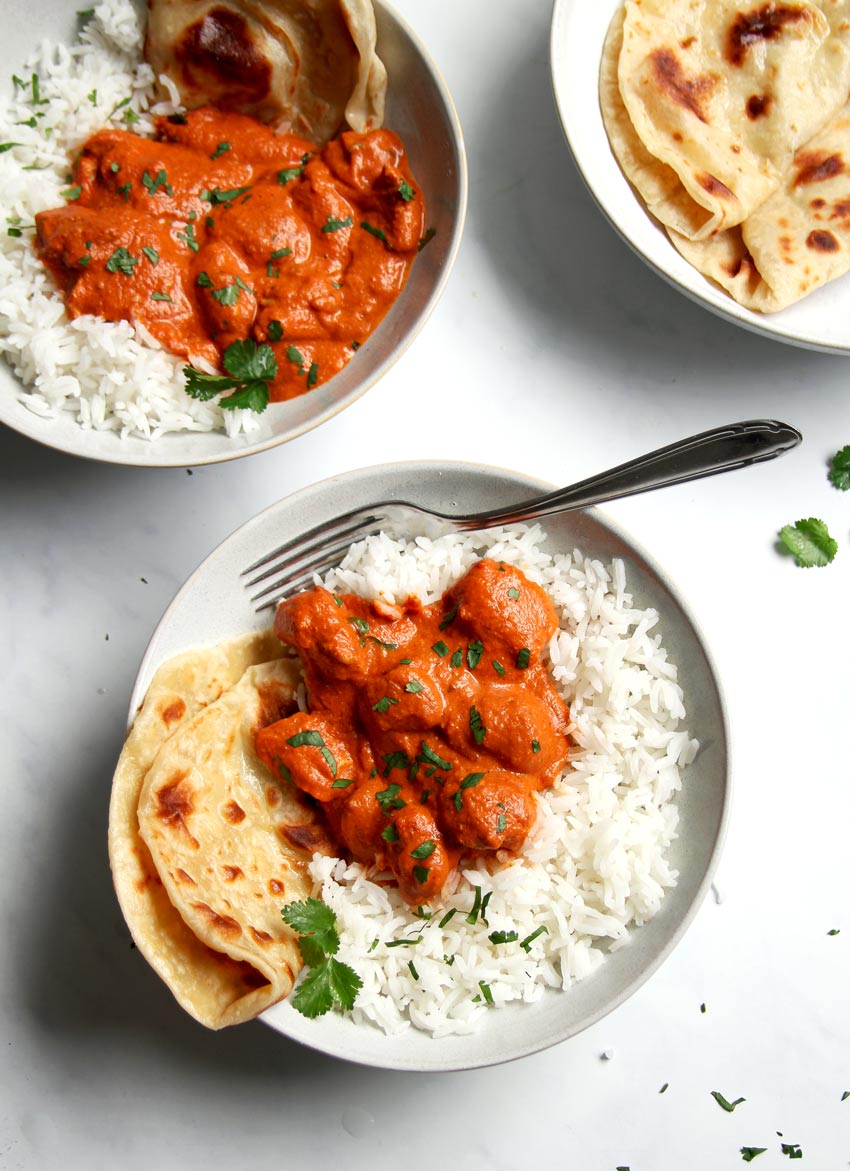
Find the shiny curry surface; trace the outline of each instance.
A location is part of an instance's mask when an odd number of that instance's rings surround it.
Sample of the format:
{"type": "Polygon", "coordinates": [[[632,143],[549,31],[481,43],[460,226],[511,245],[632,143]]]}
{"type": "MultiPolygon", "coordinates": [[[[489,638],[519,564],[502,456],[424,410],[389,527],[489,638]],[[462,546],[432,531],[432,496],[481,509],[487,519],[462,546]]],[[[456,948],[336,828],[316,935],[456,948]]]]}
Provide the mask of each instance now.
{"type": "Polygon", "coordinates": [[[435,899],[461,860],[484,854],[510,856],[520,851],[536,818],[536,793],[551,786],[566,764],[568,711],[553,687],[541,655],[559,623],[546,592],[509,564],[483,558],[435,603],[426,607],[414,598],[399,606],[316,589],[282,602],[275,620],[276,634],[302,657],[309,707],[258,731],[256,750],[271,770],[317,800],[343,850],[358,861],[391,871],[405,900],[416,906],[435,899]]]}
{"type": "Polygon", "coordinates": [[[363,135],[347,130],[319,151],[303,139],[278,134],[251,117],[204,108],[157,121],[157,136],[150,140],[122,130],[103,129],[87,140],[74,164],[64,206],[36,216],[39,251],[63,290],[69,317],[91,314],[111,320],[135,320],[172,353],[221,368],[221,357],[231,343],[248,339],[272,347],[278,370],[269,388],[272,401],[293,398],[328,380],[342,368],[385,315],[403,287],[425,231],[424,204],[398,136],[383,128],[363,135]]]}

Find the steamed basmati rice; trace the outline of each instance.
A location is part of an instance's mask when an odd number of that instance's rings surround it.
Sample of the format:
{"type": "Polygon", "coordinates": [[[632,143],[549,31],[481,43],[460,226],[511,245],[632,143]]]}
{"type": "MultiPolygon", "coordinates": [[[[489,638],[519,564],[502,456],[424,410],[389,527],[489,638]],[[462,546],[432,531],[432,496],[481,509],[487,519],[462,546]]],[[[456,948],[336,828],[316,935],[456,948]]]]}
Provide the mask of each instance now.
{"type": "Polygon", "coordinates": [[[19,398],[30,411],[45,418],[68,414],[83,428],[153,439],[169,431],[224,431],[231,434],[258,429],[263,424],[251,410],[222,410],[216,403],[194,400],[184,392],[183,362],[162,348],[143,328],[128,322],[111,323],[88,315],[69,322],[60,291],[33,249],[34,214],[63,204],[60,192],[69,185],[69,160],[87,137],[105,125],[130,129],[145,136],[153,134],[153,115],[174,113],[179,107],[176,100],[156,103],[153,72],[142,58],[142,19],[130,0],[101,0],[73,46],[43,41],[13,80],[12,96],[0,100],[0,143],[14,145],[0,153],[0,202],[6,221],[0,228],[0,349],[20,382],[19,398]]]}
{"type": "Polygon", "coordinates": [[[392,1033],[415,1026],[437,1037],[474,1030],[485,1012],[513,1001],[535,1002],[547,988],[563,989],[593,973],[609,950],[626,944],[630,930],[652,919],[677,877],[666,861],[667,848],[676,835],[675,795],[681,786],[682,769],[694,759],[698,746],[684,728],[684,696],[657,632],[658,613],[633,607],[621,560],[607,566],[576,551],[552,556],[542,548],[544,533],[539,526],[519,526],[485,533],[405,541],[382,534],[353,545],[340,567],[321,580],[328,589],[400,601],[412,594],[430,604],[482,554],[514,564],[550,593],[561,623],[548,648],[551,673],[571,713],[572,754],[563,777],[539,799],[539,818],[523,857],[492,870],[482,860],[458,874],[440,902],[418,913],[404,902],[395,888],[360,864],[316,855],[311,868],[316,893],[335,910],[341,934],[340,955],[364,980],[352,1016],[392,1033]]]}

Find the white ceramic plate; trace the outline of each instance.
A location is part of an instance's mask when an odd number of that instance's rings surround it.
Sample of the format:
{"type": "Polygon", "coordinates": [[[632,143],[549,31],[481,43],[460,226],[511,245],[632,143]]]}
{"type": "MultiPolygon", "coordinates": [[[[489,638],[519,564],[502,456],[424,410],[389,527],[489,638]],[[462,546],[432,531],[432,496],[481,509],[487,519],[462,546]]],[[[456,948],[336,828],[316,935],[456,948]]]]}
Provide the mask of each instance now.
{"type": "Polygon", "coordinates": [[[604,214],[623,238],[652,269],[690,298],[724,318],[757,333],[792,344],[835,353],[850,353],[850,275],[828,284],[800,302],[776,314],[760,315],[737,304],[727,293],[701,275],[677,252],[660,226],[652,219],[621,171],[609,145],[599,107],[598,90],[600,58],[608,26],[622,0],[555,0],[551,27],[550,64],[555,99],[566,138],[579,171],[604,214]]]}
{"type": "MultiPolygon", "coordinates": [[[[440,297],[459,248],[467,206],[467,166],[461,128],[451,98],[433,61],[413,32],[384,0],[374,0],[378,29],[378,51],[387,68],[389,80],[385,124],[400,135],[426,199],[427,223],[436,233],[417,258],[403,292],[378,329],[337,376],[304,396],[266,409],[259,430],[232,439],[220,433],[173,433],[151,442],[135,438],[120,440],[114,432],[84,431],[69,417],[46,420],[32,413],[18,398],[19,385],[9,366],[0,357],[0,422],[46,445],[68,453],[108,463],[160,467],[196,466],[225,461],[268,449],[308,431],[350,405],[385,374],[418,334],[440,297]]],[[[74,40],[75,7],[60,0],[28,0],[26,21],[14,22],[0,44],[0,74],[7,78],[20,72],[39,35],[46,32],[52,40],[74,40]]]]}
{"type": "MultiPolygon", "coordinates": [[[[636,605],[658,608],[665,647],[679,667],[688,715],[687,728],[702,744],[695,762],[687,768],[679,800],[680,832],[668,855],[680,876],[654,920],[633,932],[631,944],[608,956],[598,972],[564,992],[547,992],[539,1003],[495,1009],[477,1034],[437,1040],[412,1029],[391,1038],[372,1026],[359,1026],[336,1012],[317,1020],[306,1020],[285,1001],[263,1014],[265,1022],[283,1034],[317,1050],[355,1062],[385,1068],[432,1071],[472,1068],[510,1060],[562,1041],[603,1017],[629,996],[651,975],[680,939],[708,889],[720,850],[728,809],[728,738],[724,704],[715,671],[695,621],[661,569],[623,532],[594,509],[547,519],[548,547],[554,551],[578,548],[605,561],[621,556],[636,605]]],[[[271,619],[256,615],[240,582],[239,572],[275,546],[344,511],[379,500],[407,499],[448,512],[467,512],[512,504],[552,488],[523,475],[472,464],[408,463],[366,469],[320,482],[280,501],[238,529],[207,558],[178,593],[159,624],[145,654],[131,699],[130,722],[159,664],[176,653],[263,626],[271,619]]]]}

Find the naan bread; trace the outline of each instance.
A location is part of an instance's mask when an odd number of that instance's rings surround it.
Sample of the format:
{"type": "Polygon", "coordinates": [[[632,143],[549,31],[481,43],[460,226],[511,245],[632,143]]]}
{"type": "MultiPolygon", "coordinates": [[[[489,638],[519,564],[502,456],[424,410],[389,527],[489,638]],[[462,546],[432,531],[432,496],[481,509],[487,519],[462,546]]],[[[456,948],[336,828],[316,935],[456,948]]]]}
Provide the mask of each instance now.
{"type": "Polygon", "coordinates": [[[692,265],[726,289],[739,303],[755,311],[770,313],[786,308],[815,289],[850,270],[850,102],[832,122],[797,153],[778,191],[758,207],[742,225],[701,241],[692,241],[674,232],[669,232],[672,242],[692,265]]]}
{"type": "Polygon", "coordinates": [[[157,75],[165,74],[176,86],[186,107],[193,108],[206,104],[251,115],[317,144],[325,144],[344,123],[362,133],[382,125],[387,85],[386,71],[376,52],[376,25],[371,0],[149,0],[145,56],[157,75]]]}
{"type": "MultiPolygon", "coordinates": [[[[733,0],[626,0],[622,21],[622,44],[617,57],[619,94],[643,153],[622,148],[628,138],[620,112],[606,113],[606,121],[618,128],[611,141],[625,172],[660,221],[694,240],[742,222],[779,187],[795,152],[836,115],[850,93],[850,0],[754,4],[733,0]],[[678,185],[672,183],[665,167],[676,173],[678,185]]],[[[610,108],[616,100],[610,82],[602,83],[603,108],[610,108]]],[[[607,52],[614,54],[618,33],[612,28],[607,52]]]]}
{"type": "Polygon", "coordinates": [[[158,670],[126,741],[114,776],[109,821],[109,854],[116,894],[136,945],[186,1010],[207,1027],[218,1028],[250,1019],[287,994],[301,963],[296,941],[279,916],[282,905],[311,893],[305,869],[314,850],[328,848],[323,831],[295,793],[279,784],[253,752],[253,731],[291,710],[300,670],[270,631],[175,657],[158,670]]]}

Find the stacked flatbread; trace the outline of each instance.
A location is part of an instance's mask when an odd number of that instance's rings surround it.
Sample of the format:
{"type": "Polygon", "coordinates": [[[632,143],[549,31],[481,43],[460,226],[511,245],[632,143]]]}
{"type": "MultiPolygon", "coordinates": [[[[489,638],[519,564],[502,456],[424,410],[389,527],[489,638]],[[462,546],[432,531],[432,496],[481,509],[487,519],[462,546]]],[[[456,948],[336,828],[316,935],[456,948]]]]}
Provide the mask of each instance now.
{"type": "Polygon", "coordinates": [[[215,1029],[250,1019],[288,995],[302,963],[296,938],[280,917],[282,906],[311,894],[307,866],[314,852],[330,849],[324,830],[293,788],[278,780],[255,755],[253,744],[256,730],[292,711],[300,672],[296,660],[287,657],[270,631],[176,657],[158,669],[126,741],[113,781],[108,835],[110,863],[118,899],[136,945],[186,1010],[204,1025],[215,1029]]]}
{"type": "Polygon", "coordinates": [[[781,310],[850,268],[850,0],[749,4],[736,0],[626,0],[609,27],[600,72],[600,104],[609,141],[622,170],[683,257],[748,308],[765,313],[781,310]]]}

